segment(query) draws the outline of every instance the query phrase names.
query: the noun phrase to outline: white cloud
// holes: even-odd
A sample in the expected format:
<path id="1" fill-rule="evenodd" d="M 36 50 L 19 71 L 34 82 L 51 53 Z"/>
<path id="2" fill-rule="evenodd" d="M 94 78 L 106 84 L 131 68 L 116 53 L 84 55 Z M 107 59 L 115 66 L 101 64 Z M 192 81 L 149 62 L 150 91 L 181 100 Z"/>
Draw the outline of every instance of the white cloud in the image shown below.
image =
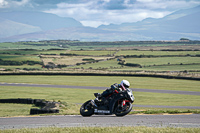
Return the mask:
<path id="1" fill-rule="evenodd" d="M 83 25 L 88 26 L 96 27 L 102 24 L 106 24 L 105 25 L 112 23 L 117 24 L 128 22 L 133 22 L 140 21 L 144 19 L 149 17 L 158 18 L 164 17 L 166 15 L 170 13 L 171 12 L 165 11 L 155 11 L 147 9 L 141 9 L 133 6 L 133 7 L 130 6 L 126 8 L 128 9 L 118 10 L 110 10 L 100 7 L 103 5 L 98 5 L 97 2 L 91 1 L 90 1 L 86 3 L 77 4 L 73 4 L 63 3 L 57 4 L 57 8 L 56 9 L 46 10 L 45 12 L 56 14 L 63 17 L 72 17 L 80 21 Z M 130 0 L 125 0 L 126 5 L 129 1 Z M 108 1 L 107 1 L 105 2 L 110 2 Z"/>
<path id="2" fill-rule="evenodd" d="M 0 0 L 0 8 L 6 8 L 8 4 L 8 2 L 4 0 Z"/>
<path id="3" fill-rule="evenodd" d="M 78 18 L 78 20 L 82 20 L 93 17 L 96 15 L 99 15 L 104 13 L 100 11 L 102 10 L 95 9 L 93 2 L 89 2 L 87 3 L 77 4 L 73 4 L 63 3 L 57 4 L 57 8 L 55 9 L 47 10 L 43 12 L 53 13 L 63 17 L 69 17 Z"/>
<path id="4" fill-rule="evenodd" d="M 137 0 L 138 3 L 137 4 L 147 8 L 150 9 L 162 9 L 171 10 L 175 10 L 183 8 L 187 8 L 191 6 L 194 6 L 200 4 L 200 1 L 198 0 Z"/>
<path id="5" fill-rule="evenodd" d="M 15 1 L 15 4 L 19 5 L 17 6 L 22 6 L 27 4 L 28 2 L 29 4 L 29 0 L 23 0 L 19 1 Z"/>
<path id="6" fill-rule="evenodd" d="M 98 27 L 98 26 L 103 24 L 104 25 L 109 25 L 109 23 L 107 22 L 98 21 L 94 21 L 90 20 L 92 21 L 89 20 L 87 21 L 80 21 L 84 26 L 95 27 L 95 28 Z"/>
<path id="7" fill-rule="evenodd" d="M 31 1 L 27 0 L 15 1 L 11 0 L 0 0 L 0 8 L 18 8 L 24 6 L 31 3 L 28 3 Z"/>

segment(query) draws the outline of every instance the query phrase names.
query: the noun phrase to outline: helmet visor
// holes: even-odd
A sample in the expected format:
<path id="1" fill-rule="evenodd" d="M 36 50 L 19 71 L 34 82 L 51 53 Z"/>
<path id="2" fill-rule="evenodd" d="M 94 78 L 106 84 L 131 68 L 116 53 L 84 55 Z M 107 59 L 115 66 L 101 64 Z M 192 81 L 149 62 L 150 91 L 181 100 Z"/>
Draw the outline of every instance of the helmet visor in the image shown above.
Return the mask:
<path id="1" fill-rule="evenodd" d="M 122 89 L 125 90 L 128 88 L 130 87 L 124 84 L 121 84 Z"/>
<path id="2" fill-rule="evenodd" d="M 129 88 L 129 86 L 125 84 L 122 85 L 126 88 Z"/>

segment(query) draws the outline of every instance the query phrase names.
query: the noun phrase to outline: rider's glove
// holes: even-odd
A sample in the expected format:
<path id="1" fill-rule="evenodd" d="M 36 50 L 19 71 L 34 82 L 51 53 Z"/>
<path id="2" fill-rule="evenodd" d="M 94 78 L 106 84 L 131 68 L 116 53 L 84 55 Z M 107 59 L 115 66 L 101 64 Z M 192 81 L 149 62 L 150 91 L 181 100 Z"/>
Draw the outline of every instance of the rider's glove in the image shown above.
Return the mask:
<path id="1" fill-rule="evenodd" d="M 111 84 L 111 89 L 113 90 L 117 90 L 119 88 L 115 85 L 117 84 L 113 84 L 112 86 Z"/>

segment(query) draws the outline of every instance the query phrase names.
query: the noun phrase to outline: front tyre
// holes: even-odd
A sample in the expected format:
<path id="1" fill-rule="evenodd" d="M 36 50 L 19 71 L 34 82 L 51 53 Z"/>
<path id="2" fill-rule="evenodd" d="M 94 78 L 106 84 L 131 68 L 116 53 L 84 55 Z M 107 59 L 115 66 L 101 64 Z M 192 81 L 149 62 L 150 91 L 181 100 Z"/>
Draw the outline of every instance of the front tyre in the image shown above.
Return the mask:
<path id="1" fill-rule="evenodd" d="M 81 106 L 80 110 L 80 114 L 85 117 L 88 117 L 94 114 L 94 109 L 90 102 L 92 101 L 90 100 L 86 102 Z"/>
<path id="2" fill-rule="evenodd" d="M 130 102 L 126 102 L 126 104 L 122 107 L 118 104 L 115 111 L 115 115 L 118 116 L 124 116 L 128 114 L 132 109 L 132 103 Z"/>

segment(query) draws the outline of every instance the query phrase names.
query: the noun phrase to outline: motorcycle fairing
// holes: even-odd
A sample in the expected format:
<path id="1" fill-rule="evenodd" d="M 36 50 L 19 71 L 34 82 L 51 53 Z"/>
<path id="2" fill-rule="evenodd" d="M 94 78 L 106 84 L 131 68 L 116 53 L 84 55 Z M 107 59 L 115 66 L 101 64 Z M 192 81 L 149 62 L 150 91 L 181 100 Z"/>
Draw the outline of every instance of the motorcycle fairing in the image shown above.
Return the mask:
<path id="1" fill-rule="evenodd" d="M 117 102 L 122 99 L 126 98 L 126 95 L 123 93 L 119 93 L 114 97 L 116 98 L 112 99 L 109 105 L 110 112 L 111 114 L 114 113 L 114 109 Z"/>

